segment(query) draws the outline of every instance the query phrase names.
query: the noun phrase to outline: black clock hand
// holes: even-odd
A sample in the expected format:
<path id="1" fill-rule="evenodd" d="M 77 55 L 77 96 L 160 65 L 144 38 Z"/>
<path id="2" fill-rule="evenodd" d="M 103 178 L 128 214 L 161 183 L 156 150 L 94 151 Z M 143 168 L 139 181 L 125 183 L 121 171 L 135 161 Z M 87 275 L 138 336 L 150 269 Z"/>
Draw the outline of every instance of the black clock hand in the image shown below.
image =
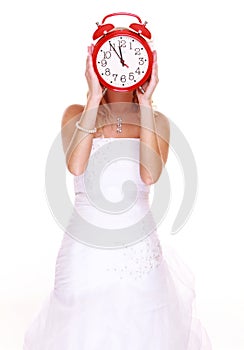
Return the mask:
<path id="1" fill-rule="evenodd" d="M 121 63 L 122 63 L 122 65 L 127 67 L 128 68 L 129 68 L 127 64 L 125 64 L 123 58 L 122 60 L 122 56 L 120 56 L 115 48 L 111 43 L 112 42 L 109 42 L 110 46 L 114 51 L 119 58 Z M 121 49 L 119 45 L 119 49 L 121 53 Z"/>
<path id="2" fill-rule="evenodd" d="M 129 68 L 127 64 L 125 64 L 122 54 L 121 46 L 119 46 L 120 56 L 121 61 L 122 65 L 123 66 L 127 66 L 125 67 Z"/>
<path id="3" fill-rule="evenodd" d="M 121 46 L 119 46 L 120 57 L 122 65 L 124 66 L 124 62 L 122 54 Z"/>
<path id="4" fill-rule="evenodd" d="M 111 43 L 112 42 L 109 42 L 110 46 L 114 51 L 119 58 L 121 62 L 121 57 L 118 53 L 117 51 Z"/>

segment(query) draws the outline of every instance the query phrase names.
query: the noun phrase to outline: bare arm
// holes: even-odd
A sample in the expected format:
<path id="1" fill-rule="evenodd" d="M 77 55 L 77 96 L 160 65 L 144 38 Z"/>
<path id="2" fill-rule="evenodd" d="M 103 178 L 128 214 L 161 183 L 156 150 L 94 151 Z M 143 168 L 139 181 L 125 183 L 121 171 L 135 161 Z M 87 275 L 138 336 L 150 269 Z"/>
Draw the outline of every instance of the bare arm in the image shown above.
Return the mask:
<path id="1" fill-rule="evenodd" d="M 76 105 L 71 105 L 66 109 L 62 118 L 61 129 L 62 127 L 62 138 L 63 146 L 66 158 L 67 169 L 74 175 L 79 175 L 83 173 L 87 167 L 92 145 L 93 134 L 89 134 L 76 128 L 75 124 L 78 120 L 80 126 L 86 129 L 94 129 L 96 120 L 98 108 L 102 97 L 102 89 L 93 69 L 92 60 L 92 47 L 89 47 L 86 65 L 86 77 L 89 87 L 89 91 L 86 106 Z"/>
<path id="2" fill-rule="evenodd" d="M 140 153 L 140 174 L 143 181 L 147 184 L 152 184 L 156 182 L 160 176 L 168 157 L 169 139 L 170 132 L 169 125 L 167 118 L 161 114 L 157 113 L 156 119 L 152 106 L 152 95 L 158 82 L 157 54 L 154 50 L 154 59 L 152 72 L 150 82 L 144 85 L 145 93 L 143 94 L 138 91 L 138 98 L 140 105 L 141 112 Z"/>

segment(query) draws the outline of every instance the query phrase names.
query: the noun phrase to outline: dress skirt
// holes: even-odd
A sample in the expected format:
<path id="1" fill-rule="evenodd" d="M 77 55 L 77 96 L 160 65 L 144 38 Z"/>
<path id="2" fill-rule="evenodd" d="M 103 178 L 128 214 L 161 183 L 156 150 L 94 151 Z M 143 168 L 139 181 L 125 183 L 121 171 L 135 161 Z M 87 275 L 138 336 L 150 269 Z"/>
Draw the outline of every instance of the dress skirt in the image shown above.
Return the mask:
<path id="1" fill-rule="evenodd" d="M 78 223 L 76 215 L 73 215 L 67 228 L 63 233 L 56 261 L 54 288 L 46 298 L 27 328 L 24 338 L 23 350 L 212 350 L 211 343 L 206 330 L 197 317 L 195 301 L 194 275 L 172 248 L 162 246 L 156 226 L 135 243 L 108 249 L 82 242 L 77 233 L 84 233 L 84 227 Z M 137 185 L 138 195 L 133 206 L 117 215 L 102 211 L 90 201 L 84 187 L 85 174 L 74 178 L 75 194 L 74 213 L 82 216 L 93 228 L 104 229 L 112 232 L 113 228 L 127 226 L 140 221 L 150 210 L 148 195 L 148 187 L 141 181 L 137 163 L 127 161 L 108 167 L 101 180 L 101 187 L 107 190 L 107 197 L 118 198 L 116 190 L 121 187 L 118 183 L 129 177 Z M 112 139 L 94 141 L 93 153 L 105 143 L 112 148 Z M 133 148 L 136 157 L 139 152 L 139 144 L 135 142 Z"/>

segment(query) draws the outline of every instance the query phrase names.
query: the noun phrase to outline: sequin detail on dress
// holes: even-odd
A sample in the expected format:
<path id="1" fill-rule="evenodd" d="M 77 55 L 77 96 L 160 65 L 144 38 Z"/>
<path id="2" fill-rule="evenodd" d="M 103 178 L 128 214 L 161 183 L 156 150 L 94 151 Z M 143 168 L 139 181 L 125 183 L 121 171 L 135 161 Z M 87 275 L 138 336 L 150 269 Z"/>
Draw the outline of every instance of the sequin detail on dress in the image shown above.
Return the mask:
<path id="1" fill-rule="evenodd" d="M 119 257 L 118 262 L 113 262 L 113 266 L 109 266 L 106 270 L 122 279 L 139 279 L 160 265 L 163 259 L 162 252 L 162 248 L 158 237 L 156 232 L 153 232 L 141 242 L 126 247 L 116 253 Z"/>

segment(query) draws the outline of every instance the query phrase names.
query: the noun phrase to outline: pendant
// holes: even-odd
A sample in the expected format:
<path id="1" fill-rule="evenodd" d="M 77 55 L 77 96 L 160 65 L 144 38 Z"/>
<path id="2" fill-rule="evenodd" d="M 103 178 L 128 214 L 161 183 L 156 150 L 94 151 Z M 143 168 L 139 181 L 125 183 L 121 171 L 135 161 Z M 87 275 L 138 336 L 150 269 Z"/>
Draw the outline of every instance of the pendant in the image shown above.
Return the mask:
<path id="1" fill-rule="evenodd" d="M 117 131 L 116 129 L 117 133 L 121 133 L 122 131 L 122 120 L 119 116 L 117 119 Z"/>

